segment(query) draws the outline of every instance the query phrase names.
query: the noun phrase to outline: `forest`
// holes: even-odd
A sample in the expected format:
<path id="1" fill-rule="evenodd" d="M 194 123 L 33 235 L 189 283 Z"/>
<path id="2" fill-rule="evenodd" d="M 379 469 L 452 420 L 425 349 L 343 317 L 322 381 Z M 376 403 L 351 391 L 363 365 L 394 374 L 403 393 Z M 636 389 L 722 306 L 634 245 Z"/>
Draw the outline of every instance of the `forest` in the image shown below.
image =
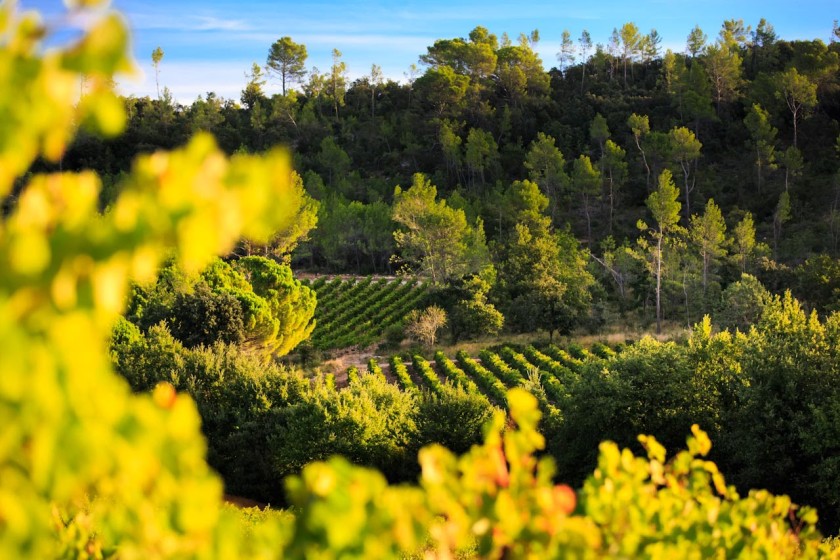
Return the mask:
<path id="1" fill-rule="evenodd" d="M 94 169 L 103 179 L 102 208 L 118 194 L 118 185 L 136 155 L 180 146 L 196 131 L 211 131 L 225 153 L 260 153 L 277 144 L 290 147 L 301 185 L 312 201 L 300 215 L 298 229 L 271 246 L 274 256 L 289 259 L 296 270 L 366 274 L 417 273 L 440 285 L 491 271 L 489 298 L 504 312 L 510 328 L 522 330 L 511 303 L 528 291 L 511 261 L 518 257 L 533 263 L 555 260 L 536 240 L 555 238 L 569 256 L 546 274 L 589 295 L 568 292 L 564 307 L 577 307 L 573 322 L 595 332 L 608 321 L 645 325 L 658 318 L 689 327 L 713 311 L 723 289 L 747 272 L 776 294 L 788 289 L 810 308 L 825 312 L 836 307 L 838 240 L 840 236 L 840 82 L 840 42 L 782 40 L 764 19 L 753 28 L 740 20 L 726 20 L 712 38 L 699 28 L 689 30 L 685 53 L 661 52 L 656 35 L 643 35 L 633 22 L 616 29 L 607 44 L 594 45 L 585 30 L 578 42 L 566 36 L 558 56 L 559 65 L 546 72 L 534 49 L 540 39 L 538 30 L 512 41 L 476 26 L 468 37 L 436 40 L 420 57 L 405 82 L 384 81 L 375 65 L 368 76 L 350 83 L 338 50 L 328 73 L 306 70 L 306 47 L 285 36 L 269 47 L 265 67 L 255 63 L 239 100 L 221 99 L 210 92 L 188 105 L 176 104 L 164 86 L 159 98 L 122 98 L 128 119 L 124 135 L 109 140 L 82 130 L 57 165 L 65 170 Z M 286 94 L 264 95 L 266 80 L 282 80 Z M 654 210 L 649 196 L 667 187 L 667 204 Z M 549 221 L 529 223 L 524 214 L 547 214 Z M 43 162 L 35 170 L 57 168 Z M 155 65 L 167 63 L 162 51 Z"/>
<path id="2" fill-rule="evenodd" d="M 840 453 L 840 30 L 835 22 L 830 41 L 785 41 L 767 21 L 726 20 L 711 38 L 698 27 L 688 30 L 685 53 L 662 52 L 659 35 L 626 22 L 603 44 L 564 32 L 556 66 L 547 71 L 536 52 L 539 30 L 512 40 L 476 26 L 467 37 L 436 40 L 400 82 L 384 80 L 379 67 L 352 83 L 337 48 L 328 73 L 306 69 L 306 46 L 284 36 L 268 46 L 265 66 L 254 63 L 238 101 L 207 94 L 184 106 L 160 83 L 155 98 L 124 97 L 114 92 L 114 75 L 134 68 L 125 22 L 107 10 L 69 47 L 43 52 L 40 19 L 0 4 L 0 256 L 0 419 L 7 428 L 0 446 L 0 556 L 84 558 L 331 558 L 754 557 L 793 558 L 839 557 Z M 349 352 L 365 362 L 331 370 L 327 361 Z M 223 502 L 226 495 L 255 501 L 263 509 L 239 509 Z M 165 44 L 151 53 L 154 70 L 166 64 Z M 282 84 L 281 94 L 263 93 L 269 78 Z"/>

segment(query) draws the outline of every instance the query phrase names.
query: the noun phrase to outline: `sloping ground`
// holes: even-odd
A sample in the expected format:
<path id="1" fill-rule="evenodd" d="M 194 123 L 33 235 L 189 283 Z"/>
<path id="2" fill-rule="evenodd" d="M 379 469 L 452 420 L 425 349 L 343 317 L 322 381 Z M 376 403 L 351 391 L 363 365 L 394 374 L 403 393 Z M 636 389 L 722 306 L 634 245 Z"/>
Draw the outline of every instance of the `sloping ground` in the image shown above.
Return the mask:
<path id="1" fill-rule="evenodd" d="M 573 343 L 564 348 L 552 345 L 538 349 L 533 346 L 521 348 L 510 346 L 481 350 L 475 358 L 462 351 L 455 356 L 447 356 L 442 352 L 437 352 L 433 360 L 427 360 L 420 356 L 414 356 L 410 359 L 398 356 L 380 360 L 372 359 L 385 373 L 389 381 L 397 384 L 403 391 L 426 390 L 436 393 L 445 390 L 446 385 L 460 386 L 468 392 L 482 394 L 495 404 L 506 408 L 506 392 L 511 387 L 541 388 L 537 395 L 544 405 L 555 405 L 563 399 L 566 393 L 566 386 L 574 381 L 587 361 L 608 360 L 615 355 L 616 350 L 598 342 L 588 350 Z M 369 367 L 357 367 L 359 373 L 370 371 Z"/>
<path id="2" fill-rule="evenodd" d="M 354 346 L 364 348 L 382 339 L 387 329 L 393 325 L 399 324 L 408 313 L 422 302 L 426 292 L 426 285 L 421 281 L 370 277 L 331 278 L 322 277 L 306 282 L 316 291 L 318 302 L 315 314 L 317 325 L 312 335 L 312 343 L 315 348 L 326 350 L 350 347 Z"/>

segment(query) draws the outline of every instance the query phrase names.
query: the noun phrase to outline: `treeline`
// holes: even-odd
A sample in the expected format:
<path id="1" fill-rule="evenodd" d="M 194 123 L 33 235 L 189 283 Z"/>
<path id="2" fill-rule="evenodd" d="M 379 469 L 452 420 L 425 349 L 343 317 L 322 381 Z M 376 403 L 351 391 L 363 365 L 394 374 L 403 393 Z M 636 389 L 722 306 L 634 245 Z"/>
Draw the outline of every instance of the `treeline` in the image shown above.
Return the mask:
<path id="1" fill-rule="evenodd" d="M 128 128 L 121 138 L 107 141 L 82 133 L 62 160 L 64 169 L 94 168 L 104 176 L 103 207 L 114 197 L 119 178 L 137 153 L 176 146 L 198 130 L 210 130 L 226 152 L 261 152 L 276 144 L 291 145 L 300 179 L 316 203 L 317 226 L 293 256 L 296 265 L 331 271 L 392 273 L 401 265 L 391 257 L 406 252 L 394 239 L 394 187 L 410 185 L 420 171 L 452 208 L 463 211 L 469 225 L 481 220 L 488 245 L 505 244 L 514 230 L 503 226 L 517 210 L 506 193 L 515 181 L 532 180 L 546 198 L 552 229 L 566 227 L 602 265 L 603 291 L 623 308 L 653 306 L 653 284 L 631 286 L 633 277 L 646 275 L 620 265 L 622 250 L 638 248 L 637 220 L 650 218 L 645 202 L 666 169 L 679 189 L 682 212 L 676 225 L 687 231 L 714 199 L 715 227 L 729 232 L 716 247 L 677 252 L 683 259 L 669 258 L 662 271 L 666 316 L 688 315 L 687 322 L 699 319 L 707 305 L 696 305 L 684 294 L 714 291 L 748 271 L 774 287 L 791 287 L 791 268 L 818 254 L 836 258 L 840 239 L 840 193 L 838 141 L 840 110 L 840 43 L 780 40 L 764 19 L 753 30 L 739 20 L 728 20 L 712 40 L 698 27 L 688 35 L 686 54 L 660 51 L 656 32 L 644 35 L 631 22 L 616 30 L 605 45 L 594 45 L 585 31 L 576 43 L 565 33 L 559 67 L 546 71 L 534 48 L 540 36 L 535 32 L 514 42 L 477 26 L 466 38 L 438 39 L 420 58 L 425 71 L 413 68 L 406 83 L 385 82 L 378 68 L 350 84 L 338 50 L 328 73 L 306 72 L 306 48 L 286 36 L 270 47 L 266 70 L 255 64 L 240 100 L 224 100 L 209 92 L 186 107 L 175 103 L 165 88 L 159 99 L 125 98 Z M 268 96 L 263 92 L 267 71 L 282 78 L 286 93 Z M 723 253 L 734 255 L 740 266 L 721 266 Z"/>

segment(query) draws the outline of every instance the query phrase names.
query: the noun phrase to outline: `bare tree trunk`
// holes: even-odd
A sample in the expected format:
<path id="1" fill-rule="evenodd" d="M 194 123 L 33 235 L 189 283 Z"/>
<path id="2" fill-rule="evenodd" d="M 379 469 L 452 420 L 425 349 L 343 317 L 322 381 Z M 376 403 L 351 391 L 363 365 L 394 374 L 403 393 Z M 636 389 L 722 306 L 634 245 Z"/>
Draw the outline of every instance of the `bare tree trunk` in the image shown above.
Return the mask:
<path id="1" fill-rule="evenodd" d="M 600 259 L 596 256 L 590 251 L 589 253 L 590 257 L 600 264 L 610 273 L 617 285 L 622 300 L 625 299 L 625 284 L 623 276 L 620 272 L 608 265 L 608 263 L 604 260 Z"/>
<path id="2" fill-rule="evenodd" d="M 614 188 L 613 173 L 611 168 L 608 175 L 609 191 L 609 221 L 608 230 L 610 236 L 613 232 L 614 208 Z"/>
<path id="3" fill-rule="evenodd" d="M 582 68 L 581 89 L 581 94 L 585 93 L 584 92 L 584 88 L 586 69 L 586 62 L 585 60 L 582 64 Z"/>
<path id="4" fill-rule="evenodd" d="M 656 333 L 661 335 L 661 279 L 662 257 L 662 235 L 660 231 L 660 236 L 657 242 L 656 273 Z"/>
<path id="5" fill-rule="evenodd" d="M 584 208 L 587 224 L 587 247 L 591 247 L 591 223 L 589 205 L 588 195 L 584 194 L 583 196 L 584 200 Z"/>
<path id="6" fill-rule="evenodd" d="M 685 195 L 686 205 L 686 224 L 690 223 L 690 192 L 694 189 L 689 187 L 689 166 L 686 165 L 686 162 L 681 162 L 681 166 L 683 170 L 684 174 Z"/>
<path id="7" fill-rule="evenodd" d="M 627 56 L 625 56 L 624 59 L 624 76 L 623 74 L 624 87 L 626 90 L 627 84 Z"/>
<path id="8" fill-rule="evenodd" d="M 640 151 L 647 174 L 646 182 L 646 186 L 650 191 L 650 184 L 651 170 L 646 158 L 646 155 L 640 144 L 639 137 L 634 135 L 637 147 Z"/>

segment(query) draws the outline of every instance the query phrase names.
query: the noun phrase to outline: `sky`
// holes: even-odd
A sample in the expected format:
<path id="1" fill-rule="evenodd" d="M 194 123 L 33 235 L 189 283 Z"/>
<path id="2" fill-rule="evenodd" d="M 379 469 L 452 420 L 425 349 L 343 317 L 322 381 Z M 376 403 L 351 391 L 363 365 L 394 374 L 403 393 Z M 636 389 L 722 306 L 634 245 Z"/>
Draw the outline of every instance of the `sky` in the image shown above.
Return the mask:
<path id="1" fill-rule="evenodd" d="M 567 0 L 517 2 L 509 0 L 385 0 L 344 2 L 335 0 L 220 0 L 114 0 L 112 6 L 125 15 L 133 34 L 132 49 L 142 75 L 133 79 L 117 79 L 121 92 L 127 95 L 155 96 L 155 78 L 150 53 L 159 45 L 165 53 L 160 66 L 160 87 L 168 87 L 178 102 L 188 103 L 211 91 L 222 97 L 238 100 L 253 62 L 264 65 L 270 44 L 285 35 L 308 48 L 307 68 L 317 67 L 322 73 L 330 70 L 332 49 L 340 50 L 351 80 L 370 74 L 372 63 L 380 66 L 386 78 L 403 82 L 411 64 L 419 64 L 418 59 L 435 40 L 467 36 L 479 24 L 500 37 L 505 32 L 515 41 L 519 34 L 539 29 L 541 39 L 536 48 L 547 70 L 556 65 L 562 30 L 568 29 L 575 41 L 584 29 L 590 32 L 593 42 L 606 44 L 613 28 L 633 21 L 644 34 L 655 28 L 663 38 L 663 48 L 684 52 L 686 35 L 697 24 L 713 40 L 725 19 L 742 19 L 754 28 L 762 17 L 773 25 L 780 39 L 817 39 L 828 41 L 834 20 L 840 18 L 839 0 L 802 0 L 795 4 L 787 0 L 601 0 L 571 2 Z M 61 0 L 18 0 L 22 9 L 39 9 L 57 38 L 67 22 Z M 274 79 L 264 87 L 269 94 L 280 91 L 280 85 Z"/>

